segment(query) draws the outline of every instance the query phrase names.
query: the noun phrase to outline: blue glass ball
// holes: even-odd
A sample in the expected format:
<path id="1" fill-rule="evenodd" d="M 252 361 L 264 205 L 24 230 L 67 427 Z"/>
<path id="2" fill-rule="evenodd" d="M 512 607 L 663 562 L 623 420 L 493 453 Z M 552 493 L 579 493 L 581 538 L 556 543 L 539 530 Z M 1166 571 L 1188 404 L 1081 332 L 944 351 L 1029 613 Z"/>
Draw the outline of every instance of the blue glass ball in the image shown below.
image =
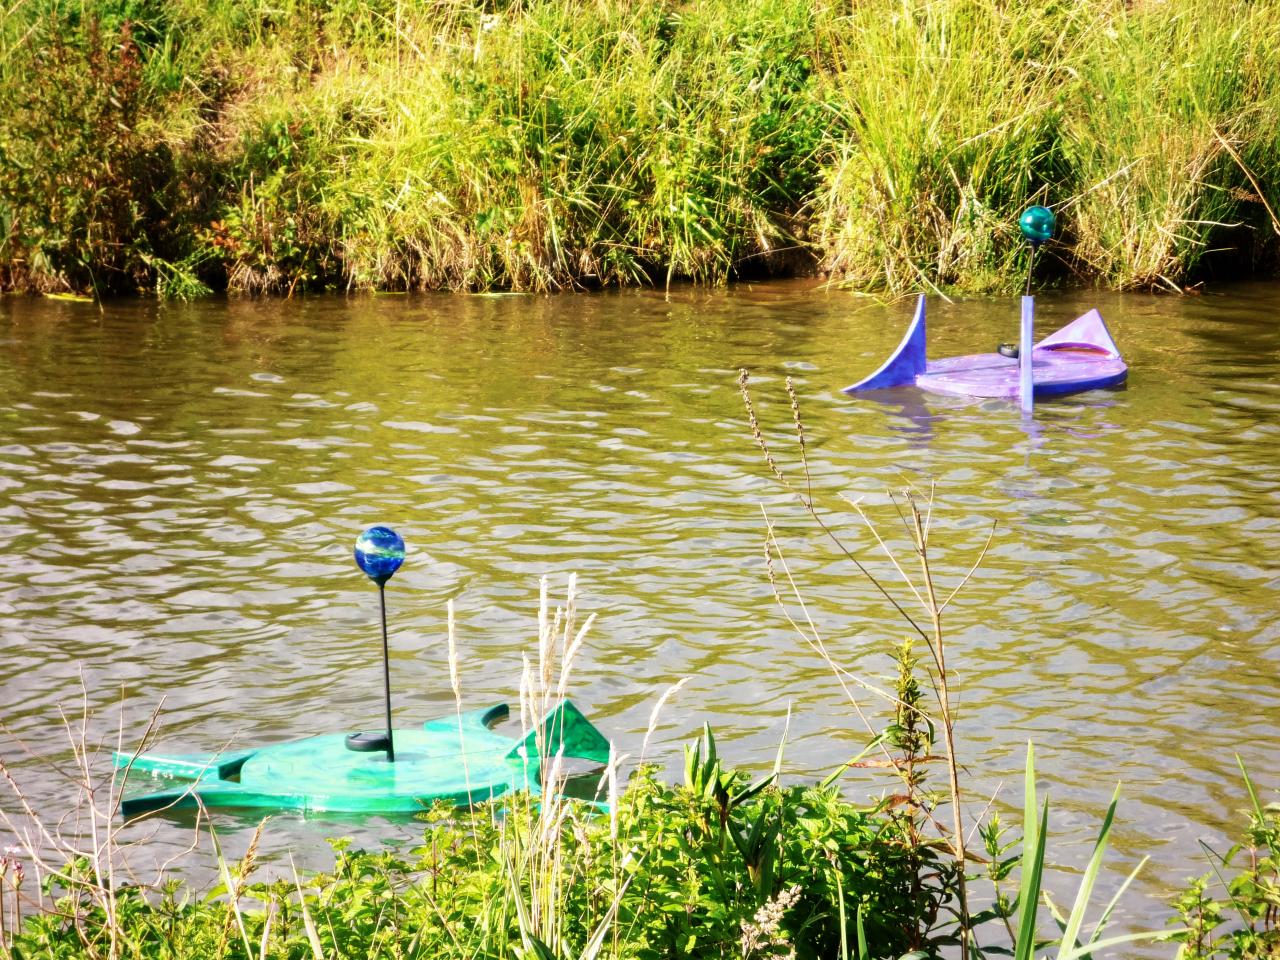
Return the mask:
<path id="1" fill-rule="evenodd" d="M 379 525 L 368 528 L 357 539 L 354 550 L 355 560 L 362 571 L 371 579 L 380 585 L 384 584 L 398 569 L 404 561 L 406 551 L 403 539 L 389 527 Z"/>
<path id="2" fill-rule="evenodd" d="M 1019 226 L 1024 236 L 1033 244 L 1038 244 L 1048 241 L 1053 235 L 1056 224 L 1056 218 L 1052 211 L 1045 206 L 1035 205 L 1026 209 L 1022 214 L 1019 220 Z"/>

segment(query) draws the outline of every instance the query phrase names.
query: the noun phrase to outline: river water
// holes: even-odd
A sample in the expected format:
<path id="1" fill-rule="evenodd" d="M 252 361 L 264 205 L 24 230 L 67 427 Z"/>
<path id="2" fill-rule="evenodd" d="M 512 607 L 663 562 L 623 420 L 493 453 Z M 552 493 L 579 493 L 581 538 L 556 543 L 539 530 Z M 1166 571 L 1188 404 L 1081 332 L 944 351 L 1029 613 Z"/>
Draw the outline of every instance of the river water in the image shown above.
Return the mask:
<path id="1" fill-rule="evenodd" d="M 817 776 L 858 751 L 868 735 L 824 664 L 783 619 L 763 568 L 764 505 L 812 617 L 837 660 L 857 675 L 879 684 L 906 629 L 771 477 L 751 439 L 735 377 L 748 367 L 762 424 L 785 473 L 800 475 L 783 380 L 792 376 L 801 403 L 814 493 L 832 530 L 902 597 L 908 595 L 843 498 L 859 498 L 895 549 L 906 543 L 887 491 L 936 489 L 933 529 L 936 574 L 951 587 L 997 525 L 988 557 L 946 616 L 959 696 L 958 734 L 977 813 L 989 792 L 1017 805 L 1026 741 L 1035 741 L 1042 788 L 1053 801 L 1051 859 L 1069 871 L 1086 861 L 1093 829 L 1119 781 L 1123 798 L 1106 885 L 1112 887 L 1142 855 L 1153 860 L 1124 903 L 1129 922 L 1163 922 L 1168 889 L 1207 868 L 1198 839 L 1224 848 L 1243 822 L 1238 753 L 1269 797 L 1279 788 L 1280 678 L 1280 287 L 1240 285 L 1193 298 L 1060 292 L 1038 299 L 1042 333 L 1098 305 L 1132 367 L 1128 387 L 1045 404 L 1026 422 L 1009 406 L 901 392 L 893 403 L 848 399 L 838 389 L 874 369 L 899 340 L 912 308 L 798 282 L 732 288 L 529 297 L 403 296 L 161 304 L 0 300 L 0 527 L 9 557 L 0 568 L 0 704 L 6 729 L 0 753 L 46 816 L 69 803 L 55 766 L 69 756 L 58 707 L 79 709 L 81 677 L 97 714 L 92 733 L 113 742 L 123 693 L 126 743 L 163 697 L 162 746 L 195 751 L 380 725 L 381 685 L 376 592 L 350 560 L 355 535 L 376 521 L 393 525 L 409 543 L 410 558 L 388 588 L 397 723 L 408 726 L 452 709 L 444 642 L 445 601 L 456 599 L 466 706 L 511 700 L 534 636 L 539 577 L 559 597 L 576 571 L 582 610 L 599 616 L 575 673 L 574 697 L 623 751 L 638 754 L 655 700 L 676 680 L 690 678 L 661 714 L 648 754 L 677 767 L 679 747 L 709 720 L 728 759 L 754 768 L 772 764 L 790 710 L 787 775 Z M 987 350 L 1017 336 L 1015 301 L 931 302 L 931 355 Z M 323 836 L 413 837 L 413 824 L 280 818 L 269 834 L 304 865 L 324 866 Z M 231 853 L 246 842 L 255 818 L 225 813 L 215 820 Z M 186 843 L 186 819 L 150 827 L 162 853 Z M 849 780 L 852 794 L 878 792 L 884 782 Z M 886 712 L 868 695 L 860 704 L 873 718 Z"/>

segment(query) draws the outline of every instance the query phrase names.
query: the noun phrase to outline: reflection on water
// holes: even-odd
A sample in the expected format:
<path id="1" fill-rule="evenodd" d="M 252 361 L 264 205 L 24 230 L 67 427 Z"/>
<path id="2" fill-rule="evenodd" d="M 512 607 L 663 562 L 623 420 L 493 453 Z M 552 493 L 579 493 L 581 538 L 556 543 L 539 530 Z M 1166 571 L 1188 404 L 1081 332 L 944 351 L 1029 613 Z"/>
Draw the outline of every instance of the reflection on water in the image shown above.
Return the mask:
<path id="1" fill-rule="evenodd" d="M 911 309 L 796 283 L 723 291 L 637 292 L 545 298 L 391 297 L 165 305 L 0 300 L 0 525 L 10 558 L 0 571 L 0 694 L 6 726 L 39 757 L 66 759 L 57 706 L 77 700 L 81 669 L 94 706 L 112 707 L 125 687 L 130 725 L 165 697 L 165 745 L 204 749 L 377 724 L 381 683 L 375 595 L 350 559 L 355 534 L 375 521 L 391 524 L 410 542 L 410 558 L 389 588 L 397 718 L 406 725 L 452 708 L 442 642 L 444 601 L 456 597 L 468 707 L 513 698 L 543 573 L 559 592 L 573 570 L 599 623 L 578 671 L 577 697 L 624 751 L 637 752 L 656 696 L 679 677 L 693 678 L 667 711 L 649 753 L 664 758 L 710 719 L 732 758 L 770 763 L 791 705 L 790 767 L 797 775 L 823 772 L 858 749 L 866 737 L 823 667 L 781 621 L 761 566 L 764 502 L 825 638 L 849 667 L 878 678 L 903 630 L 766 475 L 746 429 L 734 376 L 747 366 L 766 431 L 788 474 L 797 475 L 782 378 L 793 376 L 804 406 L 812 478 L 845 541 L 875 556 L 840 495 L 865 498 L 893 533 L 885 489 L 936 484 L 938 564 L 951 585 L 997 523 L 988 561 L 951 611 L 951 642 L 963 682 L 960 739 L 976 781 L 988 790 L 1019 775 L 1026 740 L 1036 741 L 1059 837 L 1084 841 L 1118 779 L 1125 782 L 1118 859 L 1154 855 L 1145 894 L 1203 868 L 1194 839 L 1233 829 L 1242 795 L 1233 755 L 1240 754 L 1266 789 L 1280 787 L 1272 745 L 1280 719 L 1277 434 L 1280 430 L 1280 288 L 1252 285 L 1198 298 L 1071 294 L 1041 297 L 1038 322 L 1050 330 L 1097 304 L 1131 363 L 1129 389 L 1046 403 L 1027 424 L 1011 406 L 899 391 L 852 401 L 837 389 L 877 366 L 899 340 Z M 1016 304 L 965 301 L 931 306 L 932 355 L 988 350 L 1017 327 Z M 324 863 L 316 837 L 337 832 L 412 837 L 413 827 L 281 820 L 274 830 Z M 5 740 L 3 756 L 51 810 L 65 788 L 48 767 Z M 177 820 L 160 828 L 161 846 L 186 840 Z M 1055 855 L 1082 864 L 1087 848 L 1058 844 Z M 230 844 L 253 819 L 224 817 Z"/>

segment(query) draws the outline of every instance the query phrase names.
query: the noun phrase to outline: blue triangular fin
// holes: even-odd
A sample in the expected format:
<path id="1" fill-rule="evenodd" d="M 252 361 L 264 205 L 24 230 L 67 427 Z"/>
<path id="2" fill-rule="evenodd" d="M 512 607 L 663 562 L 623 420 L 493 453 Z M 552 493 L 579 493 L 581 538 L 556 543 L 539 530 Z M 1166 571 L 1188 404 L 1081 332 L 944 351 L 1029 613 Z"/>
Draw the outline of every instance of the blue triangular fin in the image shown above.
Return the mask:
<path id="1" fill-rule="evenodd" d="M 918 376 L 926 371 L 926 298 L 922 293 L 918 298 L 915 314 L 911 324 L 896 350 L 884 364 L 872 374 L 861 381 L 843 389 L 847 393 L 914 384 Z"/>

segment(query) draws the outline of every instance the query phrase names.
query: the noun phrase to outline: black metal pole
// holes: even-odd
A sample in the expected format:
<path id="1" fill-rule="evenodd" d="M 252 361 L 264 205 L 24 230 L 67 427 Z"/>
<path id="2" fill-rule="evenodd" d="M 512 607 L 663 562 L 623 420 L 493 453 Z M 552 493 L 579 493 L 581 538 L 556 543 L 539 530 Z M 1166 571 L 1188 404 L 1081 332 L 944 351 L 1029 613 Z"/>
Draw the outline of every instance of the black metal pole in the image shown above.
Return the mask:
<path id="1" fill-rule="evenodd" d="M 387 744 L 387 758 L 390 763 L 395 761 L 394 745 L 392 723 L 391 698 L 389 675 L 389 655 L 385 597 L 385 583 L 379 583 L 381 620 L 384 658 L 384 683 Z"/>
<path id="2" fill-rule="evenodd" d="M 1033 267 L 1036 254 L 1039 244 L 1032 242 L 1031 245 L 1031 255 L 1030 255 L 1024 295 L 1031 296 L 1031 286 Z"/>

